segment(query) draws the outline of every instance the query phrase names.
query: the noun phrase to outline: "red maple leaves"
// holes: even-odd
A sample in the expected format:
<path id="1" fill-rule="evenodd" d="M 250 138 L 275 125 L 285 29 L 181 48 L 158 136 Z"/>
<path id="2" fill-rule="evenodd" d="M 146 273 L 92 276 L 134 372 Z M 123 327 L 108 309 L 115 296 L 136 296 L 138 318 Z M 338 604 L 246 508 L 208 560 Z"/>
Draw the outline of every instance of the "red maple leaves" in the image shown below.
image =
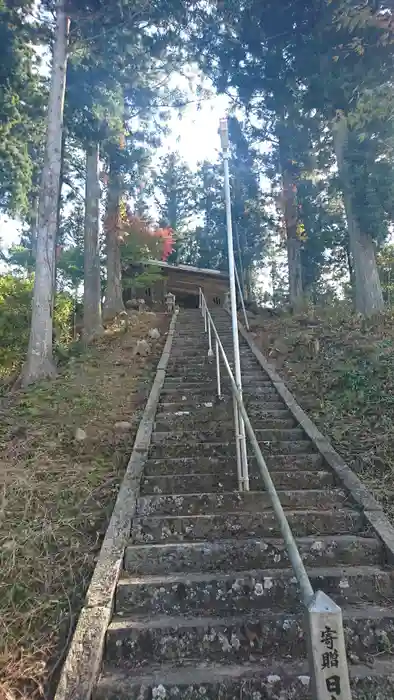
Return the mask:
<path id="1" fill-rule="evenodd" d="M 145 255 L 166 261 L 174 249 L 174 243 L 173 230 L 169 227 L 161 228 L 157 228 L 152 221 L 132 213 L 128 205 L 124 203 L 122 203 L 116 213 L 106 216 L 105 226 L 106 232 L 116 236 L 119 243 L 123 243 L 132 242 L 136 248 L 140 250 L 141 254 Z"/>

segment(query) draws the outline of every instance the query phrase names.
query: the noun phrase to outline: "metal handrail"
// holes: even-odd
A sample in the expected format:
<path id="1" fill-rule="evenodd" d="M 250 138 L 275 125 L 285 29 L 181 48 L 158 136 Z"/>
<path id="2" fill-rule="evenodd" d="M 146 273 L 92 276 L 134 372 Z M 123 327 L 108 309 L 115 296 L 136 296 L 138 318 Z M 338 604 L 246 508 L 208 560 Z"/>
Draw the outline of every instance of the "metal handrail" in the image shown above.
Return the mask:
<path id="1" fill-rule="evenodd" d="M 342 611 L 327 595 L 319 591 L 315 594 L 295 540 L 265 460 L 263 456 L 243 401 L 242 395 L 238 388 L 227 357 L 201 288 L 199 289 L 200 305 L 209 342 L 208 356 L 213 358 L 212 341 L 212 332 L 215 339 L 215 346 L 218 395 L 221 399 L 220 354 L 230 380 L 232 393 L 246 428 L 266 490 L 269 494 L 272 506 L 280 528 L 288 556 L 301 592 L 302 601 L 307 611 L 307 637 L 311 668 L 311 679 L 314 700 L 329 700 L 334 696 L 329 687 L 341 689 L 340 696 L 341 700 L 351 700 L 351 696 L 344 638 L 342 616 Z M 335 650 L 335 656 L 326 658 L 328 646 L 324 651 L 324 641 L 330 633 L 334 639 L 330 639 L 330 651 Z M 336 673 L 327 675 L 323 672 L 329 670 L 334 667 Z M 331 668 L 330 658 L 334 660 Z M 235 429 L 237 433 L 237 423 Z"/>

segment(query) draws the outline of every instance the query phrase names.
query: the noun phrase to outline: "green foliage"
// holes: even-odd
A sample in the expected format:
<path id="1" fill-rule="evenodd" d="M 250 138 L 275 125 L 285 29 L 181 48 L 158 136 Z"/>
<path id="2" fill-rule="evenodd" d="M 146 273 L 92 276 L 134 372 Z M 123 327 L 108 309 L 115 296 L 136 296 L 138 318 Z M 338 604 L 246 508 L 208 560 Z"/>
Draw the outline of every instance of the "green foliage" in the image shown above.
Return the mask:
<path id="1" fill-rule="evenodd" d="M 383 246 L 379 252 L 377 257 L 377 261 L 385 302 L 390 306 L 392 306 L 394 302 L 394 244 L 388 244 Z"/>
<path id="2" fill-rule="evenodd" d="M 393 219 L 392 207 L 394 178 L 390 155 L 393 149 L 392 108 L 393 101 L 392 78 L 394 64 L 392 48 L 392 26 L 388 17 L 378 13 L 379 2 L 355 3 L 351 0 L 337 2 L 309 3 L 293 0 L 289 3 L 223 0 L 219 3 L 210 3 L 205 12 L 196 13 L 196 29 L 191 40 L 195 47 L 195 56 L 221 93 L 230 93 L 246 111 L 255 141 L 268 139 L 271 145 L 266 172 L 276 191 L 281 187 L 280 178 L 284 162 L 295 164 L 293 181 L 297 187 L 297 201 L 301 204 L 296 224 L 306 233 L 302 245 L 303 280 L 306 287 L 319 287 L 327 271 L 327 260 L 339 261 L 345 270 L 349 244 L 344 219 L 343 203 L 331 217 L 329 195 L 337 202 L 338 194 L 330 185 L 334 179 L 332 167 L 335 161 L 331 136 L 333 121 L 338 111 L 346 115 L 350 131 L 348 162 L 348 184 L 356 218 L 363 232 L 381 244 Z M 305 183 L 309 173 L 319 177 L 319 185 Z M 285 157 L 278 158 L 279 145 L 285 141 Z"/>
<path id="3" fill-rule="evenodd" d="M 171 228 L 174 233 L 175 243 L 174 250 L 167 261 L 171 263 L 181 260 L 187 241 L 190 221 L 195 211 L 195 196 L 196 178 L 186 163 L 181 159 L 179 153 L 171 152 L 163 157 L 159 162 L 158 171 L 154 184 L 159 212 L 159 222 L 160 226 Z"/>
<path id="4" fill-rule="evenodd" d="M 38 59 L 34 47 L 36 25 L 28 17 L 33 2 L 25 1 L 15 3 L 10 0 L 0 0 L 0 209 L 12 214 L 28 215 L 30 208 L 30 196 L 39 162 L 38 154 L 40 150 L 44 133 L 45 84 L 37 70 Z"/>
<path id="5" fill-rule="evenodd" d="M 82 283 L 84 278 L 84 256 L 83 249 L 78 246 L 71 246 L 61 251 L 57 264 L 57 269 L 60 274 L 62 282 L 62 286 L 69 287 L 76 291 Z"/>
<path id="6" fill-rule="evenodd" d="M 33 278 L 21 279 L 10 274 L 0 275 L 0 379 L 19 371 L 24 360 L 28 345 L 33 287 Z M 73 301 L 69 294 L 58 294 L 56 301 L 54 315 L 54 322 L 56 343 L 60 345 L 66 345 L 72 341 L 72 325 Z"/>
<path id="7" fill-rule="evenodd" d="M 144 269 L 140 272 L 137 272 L 133 277 L 129 277 L 126 275 L 123 276 L 123 287 L 126 289 L 131 289 L 136 291 L 144 289 L 148 289 L 158 282 L 163 279 L 163 277 L 159 270 L 155 270 L 153 266 L 149 266 L 148 268 Z"/>
<path id="8" fill-rule="evenodd" d="M 30 310 L 33 286 L 33 279 L 25 280 L 19 279 L 10 275 L 1 275 L 0 280 L 0 378 L 12 373 L 19 369 L 26 351 L 29 337 Z"/>

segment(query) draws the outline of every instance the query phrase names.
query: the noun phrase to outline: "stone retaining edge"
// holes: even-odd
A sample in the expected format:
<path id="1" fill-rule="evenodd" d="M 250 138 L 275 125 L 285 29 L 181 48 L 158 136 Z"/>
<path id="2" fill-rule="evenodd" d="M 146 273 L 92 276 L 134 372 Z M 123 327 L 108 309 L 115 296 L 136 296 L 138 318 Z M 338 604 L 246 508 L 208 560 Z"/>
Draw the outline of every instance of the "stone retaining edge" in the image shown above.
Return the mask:
<path id="1" fill-rule="evenodd" d="M 106 631 L 112 615 L 115 591 L 123 563 L 124 551 L 128 541 L 138 496 L 141 476 L 147 457 L 158 403 L 170 355 L 178 312 L 175 312 L 171 321 L 167 338 L 157 369 L 156 374 L 135 439 L 131 456 L 116 501 L 86 596 L 61 674 L 54 700 L 90 700 L 100 670 Z"/>
<path id="2" fill-rule="evenodd" d="M 333 447 L 327 438 L 323 435 L 297 402 L 273 366 L 266 359 L 242 324 L 238 321 L 239 331 L 248 344 L 254 355 L 263 369 L 268 375 L 277 391 L 294 417 L 303 429 L 327 463 L 335 473 L 342 484 L 355 502 L 362 510 L 367 521 L 384 545 L 387 557 L 389 563 L 394 564 L 394 528 L 385 515 L 381 506 L 362 483 L 358 477 L 349 467 Z"/>

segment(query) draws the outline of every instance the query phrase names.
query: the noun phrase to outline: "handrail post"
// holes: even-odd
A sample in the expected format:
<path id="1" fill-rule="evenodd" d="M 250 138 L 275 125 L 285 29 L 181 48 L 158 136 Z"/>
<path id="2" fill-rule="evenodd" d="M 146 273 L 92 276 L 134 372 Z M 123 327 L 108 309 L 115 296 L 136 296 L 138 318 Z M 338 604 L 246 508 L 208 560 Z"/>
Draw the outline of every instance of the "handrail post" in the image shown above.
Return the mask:
<path id="1" fill-rule="evenodd" d="M 242 394 L 242 381 L 240 359 L 238 327 L 236 293 L 235 272 L 233 239 L 231 205 L 230 184 L 229 169 L 229 151 L 227 119 L 225 118 L 220 120 L 220 125 L 219 130 L 220 134 L 223 158 L 227 233 L 227 238 L 231 310 L 233 345 L 234 356 L 235 378 L 238 391 Z M 240 460 L 240 469 L 244 489 L 249 490 L 248 464 L 245 432 L 245 428 L 242 416 L 240 415 L 237 407 L 234 412 L 238 414 L 238 421 L 235 421 L 236 443 L 240 445 L 237 451 L 237 460 Z"/>
<path id="2" fill-rule="evenodd" d="M 240 436 L 240 418 L 238 406 L 236 398 L 233 391 L 233 405 L 234 421 L 235 441 L 236 451 L 237 471 L 238 487 L 240 492 L 244 491 L 244 477 L 242 465 L 241 445 Z"/>
<path id="3" fill-rule="evenodd" d="M 217 386 L 217 390 L 218 398 L 220 399 L 222 398 L 221 387 L 220 364 L 220 356 L 219 347 L 217 339 L 215 339 L 215 350 L 216 364 Z"/>
<path id="4" fill-rule="evenodd" d="M 342 614 L 341 609 L 323 591 L 318 591 L 313 597 L 306 609 L 305 626 L 310 667 L 311 685 L 311 694 L 314 700 L 329 700 L 336 698 L 343 700 L 351 700 L 351 694 L 344 636 Z"/>
<path id="5" fill-rule="evenodd" d="M 208 356 L 209 358 L 213 357 L 212 343 L 211 324 L 209 317 L 208 319 L 208 346 L 209 344 L 208 352 Z"/>

